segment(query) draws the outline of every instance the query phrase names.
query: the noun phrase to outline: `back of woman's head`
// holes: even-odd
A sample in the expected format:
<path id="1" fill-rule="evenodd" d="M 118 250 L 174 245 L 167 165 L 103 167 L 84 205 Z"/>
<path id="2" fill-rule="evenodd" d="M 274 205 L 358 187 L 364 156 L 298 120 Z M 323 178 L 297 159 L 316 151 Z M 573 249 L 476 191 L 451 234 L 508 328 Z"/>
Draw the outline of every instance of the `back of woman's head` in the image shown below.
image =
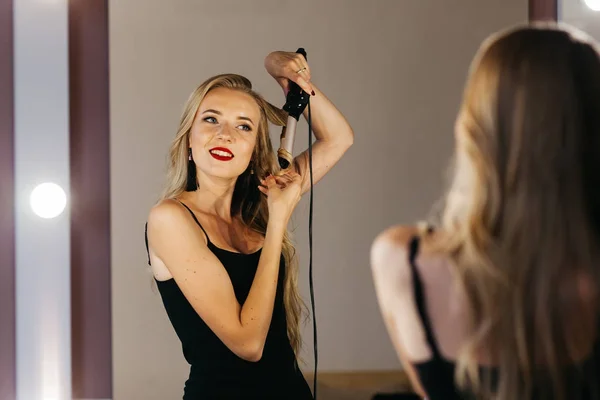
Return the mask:
<path id="1" fill-rule="evenodd" d="M 591 40 L 560 27 L 545 24 L 520 27 L 494 36 L 484 43 L 472 67 L 456 129 L 457 142 L 454 180 L 448 197 L 443 222 L 451 241 L 448 245 L 468 304 L 472 334 L 459 358 L 458 381 L 488 391 L 491 384 L 477 377 L 476 360 L 484 353 L 499 367 L 500 379 L 494 399 L 526 399 L 534 392 L 540 395 L 553 393 L 554 398 L 575 398 L 571 392 L 561 394 L 561 389 L 573 383 L 562 373 L 565 366 L 582 362 L 590 356 L 594 343 L 598 343 L 600 246 L 600 57 Z M 582 373 L 600 375 L 597 361 L 595 366 L 589 365 Z"/>

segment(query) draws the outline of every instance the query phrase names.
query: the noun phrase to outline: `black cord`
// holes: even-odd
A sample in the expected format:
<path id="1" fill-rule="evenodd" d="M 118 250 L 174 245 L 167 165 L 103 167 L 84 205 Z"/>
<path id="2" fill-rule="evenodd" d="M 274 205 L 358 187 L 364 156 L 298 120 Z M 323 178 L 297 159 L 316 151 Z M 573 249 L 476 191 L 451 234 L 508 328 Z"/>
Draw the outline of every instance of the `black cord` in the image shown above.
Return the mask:
<path id="1" fill-rule="evenodd" d="M 312 262 L 313 258 L 313 231 L 312 227 L 313 219 L 313 176 L 312 153 L 312 135 L 311 112 L 310 99 L 308 102 L 308 150 L 309 159 L 310 189 L 309 220 L 309 282 L 311 302 L 313 318 L 314 356 L 313 396 L 313 398 L 316 400 L 317 396 L 317 366 L 318 362 L 317 329 L 317 325 L 315 309 Z"/>

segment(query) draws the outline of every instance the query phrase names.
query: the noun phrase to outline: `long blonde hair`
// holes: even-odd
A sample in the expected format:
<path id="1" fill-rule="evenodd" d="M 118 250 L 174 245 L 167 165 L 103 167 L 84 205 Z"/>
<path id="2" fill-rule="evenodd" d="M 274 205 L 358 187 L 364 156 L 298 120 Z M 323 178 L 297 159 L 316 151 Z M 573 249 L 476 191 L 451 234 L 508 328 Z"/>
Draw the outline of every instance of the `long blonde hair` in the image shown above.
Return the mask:
<path id="1" fill-rule="evenodd" d="M 470 335 L 459 352 L 456 373 L 457 383 L 486 399 L 531 399 L 534 393 L 541 398 L 568 398 L 567 388 L 574 390 L 564 373 L 565 366 L 580 363 L 600 338 L 597 328 L 599 319 L 600 259 L 600 57 L 591 42 L 550 23 L 514 28 L 494 36 L 484 43 L 472 65 L 456 127 L 457 145 L 453 180 L 446 201 L 441 223 L 445 239 L 441 247 L 450 255 L 457 278 L 466 300 Z M 596 365 L 587 364 L 581 371 L 579 389 L 592 387 L 600 372 L 596 355 Z M 497 368 L 499 381 L 480 371 L 478 361 L 485 354 Z"/>
<path id="2" fill-rule="evenodd" d="M 246 226 L 264 235 L 266 231 L 269 215 L 266 199 L 257 188 L 260 179 L 280 171 L 269 135 L 269 122 L 277 126 L 285 126 L 287 119 L 287 113 L 271 104 L 253 90 L 251 82 L 245 77 L 235 74 L 220 74 L 208 79 L 195 89 L 189 97 L 183 111 L 176 135 L 170 147 L 166 186 L 160 200 L 176 198 L 185 191 L 188 174 L 188 152 L 190 131 L 201 102 L 210 91 L 217 88 L 227 88 L 249 94 L 256 102 L 262 112 L 258 126 L 256 145 L 253 152 L 251 164 L 238 178 L 234 190 L 231 211 L 233 217 L 239 217 Z M 287 333 L 292 347 L 297 355 L 301 347 L 300 320 L 306 307 L 299 293 L 298 286 L 298 263 L 295 250 L 288 231 L 283 238 L 282 252 L 285 260 L 284 302 L 287 324 Z M 249 173 L 252 167 L 254 174 Z"/>

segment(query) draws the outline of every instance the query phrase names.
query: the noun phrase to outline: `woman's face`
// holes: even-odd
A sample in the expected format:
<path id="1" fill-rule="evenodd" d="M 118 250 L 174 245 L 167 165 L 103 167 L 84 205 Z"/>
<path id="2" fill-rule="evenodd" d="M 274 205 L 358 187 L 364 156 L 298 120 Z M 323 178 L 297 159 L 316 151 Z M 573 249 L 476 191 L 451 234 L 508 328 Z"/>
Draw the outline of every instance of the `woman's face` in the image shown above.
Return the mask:
<path id="1" fill-rule="evenodd" d="M 196 115 L 190 131 L 190 143 L 199 178 L 203 175 L 216 178 L 235 179 L 246 170 L 251 160 L 257 137 L 257 133 L 260 119 L 260 108 L 254 99 L 249 95 L 240 91 L 224 88 L 218 88 L 210 91 L 203 100 Z"/>

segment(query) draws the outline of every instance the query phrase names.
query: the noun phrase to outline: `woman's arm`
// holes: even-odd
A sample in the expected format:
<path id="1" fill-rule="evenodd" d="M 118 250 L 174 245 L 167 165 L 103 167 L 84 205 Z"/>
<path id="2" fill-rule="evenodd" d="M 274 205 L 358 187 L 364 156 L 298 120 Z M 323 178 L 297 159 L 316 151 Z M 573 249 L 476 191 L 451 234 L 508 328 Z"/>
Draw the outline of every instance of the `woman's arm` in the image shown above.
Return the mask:
<path id="1" fill-rule="evenodd" d="M 425 360 L 433 356 L 426 342 L 424 330 L 417 312 L 412 281 L 412 276 L 408 260 L 408 247 L 411 238 L 418 232 L 416 228 L 397 226 L 388 229 L 380 234 L 373 243 L 371 250 L 371 265 L 374 284 L 380 310 L 391 341 L 416 393 L 422 397 L 426 397 L 426 393 L 419 380 L 415 369 L 412 365 L 411 360 Z"/>
<path id="2" fill-rule="evenodd" d="M 183 208 L 174 201 L 165 201 L 153 208 L 149 215 L 148 226 L 149 245 L 153 256 L 165 264 L 186 298 L 198 314 L 229 349 L 241 358 L 251 362 L 260 360 L 271 320 L 276 292 L 283 238 L 287 223 L 282 218 L 269 218 L 264 243 L 255 277 L 251 289 L 243 306 L 237 302 L 230 278 L 218 258 L 208 249 L 206 239 L 202 231 Z"/>
<path id="3" fill-rule="evenodd" d="M 354 132 L 346 119 L 330 100 L 316 86 L 311 80 L 311 73 L 307 63 L 303 56 L 297 53 L 279 52 L 274 52 L 266 56 L 265 63 L 267 70 L 278 82 L 286 95 L 288 88 L 288 80 L 294 81 L 308 93 L 314 92 L 310 99 L 312 127 L 316 140 L 312 147 L 313 183 L 320 181 L 333 167 L 353 144 Z M 302 177 L 302 195 L 310 189 L 309 164 L 308 149 L 295 157 L 296 170 Z M 303 115 L 308 119 L 308 106 L 304 111 Z M 299 73 L 297 71 L 306 68 Z"/>

